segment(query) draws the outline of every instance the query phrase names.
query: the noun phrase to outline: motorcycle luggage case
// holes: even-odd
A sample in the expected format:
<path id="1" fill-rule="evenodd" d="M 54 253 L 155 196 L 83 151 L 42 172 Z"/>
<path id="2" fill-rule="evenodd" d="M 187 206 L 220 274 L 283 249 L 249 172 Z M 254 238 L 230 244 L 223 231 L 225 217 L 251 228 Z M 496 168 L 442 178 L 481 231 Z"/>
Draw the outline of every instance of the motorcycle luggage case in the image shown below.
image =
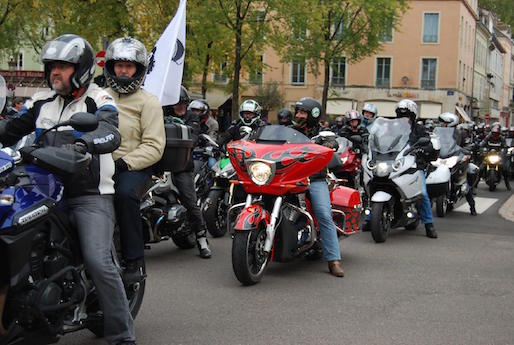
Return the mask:
<path id="1" fill-rule="evenodd" d="M 165 123 L 166 143 L 164 153 L 161 159 L 156 165 L 155 169 L 159 172 L 167 171 L 172 172 L 178 172 L 184 170 L 190 158 L 193 146 L 193 142 L 190 127 L 182 124 L 172 123 Z"/>
<path id="2" fill-rule="evenodd" d="M 435 170 L 431 172 L 426 179 L 426 183 L 427 191 L 429 198 L 435 198 L 442 195 L 446 195 L 449 191 L 451 175 L 450 170 L 445 166 L 438 166 Z"/>
<path id="3" fill-rule="evenodd" d="M 337 210 L 343 211 L 345 215 L 345 220 L 341 219 L 341 215 L 333 212 L 333 217 L 336 225 L 341 229 L 345 228 L 343 233 L 338 233 L 338 235 L 351 235 L 357 232 L 359 228 L 362 205 L 360 194 L 357 190 L 343 186 L 336 186 L 331 192 L 331 199 L 333 208 Z"/>

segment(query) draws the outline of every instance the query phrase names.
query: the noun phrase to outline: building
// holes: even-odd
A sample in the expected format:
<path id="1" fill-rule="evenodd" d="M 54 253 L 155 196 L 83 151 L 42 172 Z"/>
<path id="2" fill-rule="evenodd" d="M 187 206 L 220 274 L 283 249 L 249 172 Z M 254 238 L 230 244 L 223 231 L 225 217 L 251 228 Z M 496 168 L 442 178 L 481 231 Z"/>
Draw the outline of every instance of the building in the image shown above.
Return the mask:
<path id="1" fill-rule="evenodd" d="M 511 119 L 512 113 L 511 105 L 513 98 L 513 91 L 514 81 L 512 80 L 512 76 L 514 67 L 513 62 L 513 57 L 512 53 L 514 48 L 514 44 L 512 38 L 512 33 L 509 27 L 504 25 L 494 27 L 498 40 L 504 49 L 505 52 L 502 57 L 503 62 L 502 85 L 501 97 L 499 105 L 500 117 L 500 123 L 504 126 L 509 126 L 513 123 Z"/>
<path id="2" fill-rule="evenodd" d="M 491 44 L 491 30 L 489 29 L 488 22 L 490 21 L 489 12 L 479 9 L 479 19 L 476 25 L 475 52 L 473 87 L 473 109 L 472 113 L 473 117 L 476 122 L 483 122 L 486 115 L 490 113 L 489 90 L 490 82 L 490 78 L 488 74 L 489 58 L 489 48 Z"/>

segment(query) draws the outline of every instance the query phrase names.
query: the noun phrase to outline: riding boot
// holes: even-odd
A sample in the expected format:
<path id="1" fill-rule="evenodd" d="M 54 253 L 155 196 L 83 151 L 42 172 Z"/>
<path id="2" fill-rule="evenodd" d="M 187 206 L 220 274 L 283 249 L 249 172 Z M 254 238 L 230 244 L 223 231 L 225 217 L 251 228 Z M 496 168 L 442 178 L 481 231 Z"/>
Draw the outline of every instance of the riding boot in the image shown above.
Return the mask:
<path id="1" fill-rule="evenodd" d="M 475 201 L 473 197 L 472 190 L 470 189 L 466 195 L 466 199 L 470 207 L 470 213 L 472 216 L 476 216 L 477 214 L 475 207 Z"/>
<path id="2" fill-rule="evenodd" d="M 341 266 L 341 260 L 334 260 L 332 261 L 328 261 L 328 265 L 330 273 L 334 276 L 339 277 L 344 277 L 344 272 Z"/>
<path id="3" fill-rule="evenodd" d="M 206 259 L 211 258 L 212 254 L 211 249 L 210 251 L 209 245 L 206 234 L 206 230 L 204 230 L 196 234 L 196 238 L 197 246 L 199 250 L 199 253 L 200 257 Z"/>
<path id="4" fill-rule="evenodd" d="M 124 271 L 123 269 L 122 279 L 125 286 L 129 286 L 136 283 L 140 282 L 146 278 L 146 274 L 144 257 L 132 260 L 127 260 Z"/>
<path id="5" fill-rule="evenodd" d="M 438 236 L 436 231 L 432 223 L 427 223 L 426 225 L 425 223 L 426 235 L 427 237 L 432 238 L 437 238 Z"/>

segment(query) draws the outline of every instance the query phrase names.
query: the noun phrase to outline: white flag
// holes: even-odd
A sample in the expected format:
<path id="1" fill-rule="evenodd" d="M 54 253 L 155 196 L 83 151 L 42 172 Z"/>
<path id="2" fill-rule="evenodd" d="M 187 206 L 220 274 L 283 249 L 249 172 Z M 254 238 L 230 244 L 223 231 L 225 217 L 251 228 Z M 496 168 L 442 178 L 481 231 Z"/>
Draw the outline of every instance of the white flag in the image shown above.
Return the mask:
<path id="1" fill-rule="evenodd" d="M 162 106 L 176 104 L 179 100 L 185 54 L 185 33 L 186 11 L 186 0 L 181 0 L 175 16 L 160 37 L 150 55 L 150 60 L 147 75 L 143 85 L 145 90 L 157 96 Z"/>

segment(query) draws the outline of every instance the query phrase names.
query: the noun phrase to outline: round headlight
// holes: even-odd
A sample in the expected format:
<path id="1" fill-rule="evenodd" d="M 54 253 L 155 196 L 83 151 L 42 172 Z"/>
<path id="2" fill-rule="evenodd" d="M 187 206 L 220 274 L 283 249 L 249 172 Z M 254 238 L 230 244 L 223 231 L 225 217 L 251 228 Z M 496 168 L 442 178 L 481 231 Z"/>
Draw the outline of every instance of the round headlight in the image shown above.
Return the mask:
<path id="1" fill-rule="evenodd" d="M 389 164 L 386 162 L 381 162 L 377 164 L 376 174 L 379 176 L 384 176 L 388 174 L 389 172 Z"/>
<path id="2" fill-rule="evenodd" d="M 500 162 L 500 157 L 497 155 L 490 155 L 489 157 L 488 155 L 488 160 L 490 164 L 496 164 Z"/>
<path id="3" fill-rule="evenodd" d="M 271 180 L 272 174 L 272 169 L 270 165 L 263 162 L 253 162 L 248 164 L 248 172 L 254 183 L 258 185 L 264 185 L 268 184 Z"/>

